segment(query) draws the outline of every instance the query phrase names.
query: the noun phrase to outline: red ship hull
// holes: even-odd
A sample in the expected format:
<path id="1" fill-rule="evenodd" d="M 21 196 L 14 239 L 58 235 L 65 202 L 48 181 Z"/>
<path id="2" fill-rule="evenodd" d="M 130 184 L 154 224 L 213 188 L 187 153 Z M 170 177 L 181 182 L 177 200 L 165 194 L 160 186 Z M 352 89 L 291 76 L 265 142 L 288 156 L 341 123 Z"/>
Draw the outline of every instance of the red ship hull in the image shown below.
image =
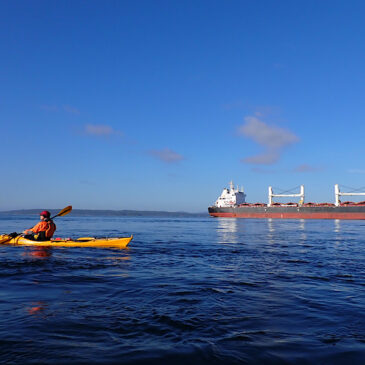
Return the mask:
<path id="1" fill-rule="evenodd" d="M 281 206 L 271 207 L 235 207 L 225 208 L 209 207 L 208 210 L 210 215 L 214 217 L 241 218 L 256 218 L 260 219 L 264 218 L 283 219 L 325 219 L 358 220 L 365 220 L 365 205 L 358 206 L 340 206 L 336 207 L 332 206 L 328 207 L 285 207 Z"/>

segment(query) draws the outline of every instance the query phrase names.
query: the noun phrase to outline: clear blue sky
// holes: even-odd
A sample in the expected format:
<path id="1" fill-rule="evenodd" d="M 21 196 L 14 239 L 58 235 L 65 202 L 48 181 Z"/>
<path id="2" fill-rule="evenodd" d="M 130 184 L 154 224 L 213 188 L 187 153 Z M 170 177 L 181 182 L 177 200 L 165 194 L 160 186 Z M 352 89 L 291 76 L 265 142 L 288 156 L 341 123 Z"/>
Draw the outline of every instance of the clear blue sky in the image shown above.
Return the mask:
<path id="1" fill-rule="evenodd" d="M 307 201 L 334 201 L 334 183 L 356 188 L 365 186 L 365 67 L 365 1 L 310 0 L 299 1 L 211 1 L 8 1 L 0 2 L 0 118 L 2 178 L 0 182 L 0 210 L 24 208 L 62 208 L 69 204 L 82 209 L 136 209 L 204 212 L 230 180 L 244 187 L 250 202 L 267 201 L 267 187 L 271 185 L 284 190 L 305 184 Z"/>

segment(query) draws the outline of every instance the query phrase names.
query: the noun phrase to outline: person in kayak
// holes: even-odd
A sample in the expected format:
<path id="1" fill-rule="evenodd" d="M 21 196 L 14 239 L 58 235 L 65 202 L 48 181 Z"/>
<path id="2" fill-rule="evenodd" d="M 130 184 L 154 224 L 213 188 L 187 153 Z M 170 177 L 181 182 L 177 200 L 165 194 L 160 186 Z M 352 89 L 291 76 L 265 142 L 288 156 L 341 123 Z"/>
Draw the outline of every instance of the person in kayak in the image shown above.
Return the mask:
<path id="1" fill-rule="evenodd" d="M 25 238 L 37 241 L 46 241 L 51 239 L 53 235 L 56 230 L 56 226 L 53 221 L 50 217 L 50 212 L 48 211 L 42 211 L 40 214 L 40 222 L 36 224 L 33 228 L 23 231 L 24 236 Z"/>

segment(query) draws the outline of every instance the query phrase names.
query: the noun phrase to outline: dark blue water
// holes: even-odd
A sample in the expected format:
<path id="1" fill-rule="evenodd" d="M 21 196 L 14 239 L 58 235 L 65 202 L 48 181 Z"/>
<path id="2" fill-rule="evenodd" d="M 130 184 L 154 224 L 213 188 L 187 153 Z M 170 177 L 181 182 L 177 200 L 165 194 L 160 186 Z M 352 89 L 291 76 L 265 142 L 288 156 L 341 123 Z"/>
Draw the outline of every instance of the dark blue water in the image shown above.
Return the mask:
<path id="1" fill-rule="evenodd" d="M 128 249 L 70 248 L 41 249 L 0 245 L 0 363 L 23 364 L 272 364 L 365 364 L 365 221 L 212 219 L 208 218 L 168 219 L 164 218 L 76 217 L 68 216 L 57 219 L 59 236 L 122 236 L 133 234 L 134 238 Z M 9 219 L 0 218 L 0 232 L 20 231 L 33 225 L 38 217 L 20 217 Z"/>

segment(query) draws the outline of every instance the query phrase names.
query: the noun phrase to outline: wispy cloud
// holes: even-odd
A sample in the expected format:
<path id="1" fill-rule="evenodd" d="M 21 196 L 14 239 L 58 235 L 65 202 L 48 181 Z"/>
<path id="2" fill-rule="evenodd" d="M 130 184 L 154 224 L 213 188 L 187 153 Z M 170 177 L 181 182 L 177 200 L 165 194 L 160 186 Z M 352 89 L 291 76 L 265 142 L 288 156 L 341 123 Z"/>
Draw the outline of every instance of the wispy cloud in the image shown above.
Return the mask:
<path id="1" fill-rule="evenodd" d="M 348 173 L 357 174 L 365 174 L 365 169 L 360 169 L 356 168 L 354 169 L 350 169 L 349 168 Z"/>
<path id="2" fill-rule="evenodd" d="M 324 168 L 322 167 L 317 167 L 306 164 L 301 164 L 293 169 L 293 172 L 301 173 L 314 172 L 319 172 L 324 170 Z"/>
<path id="3" fill-rule="evenodd" d="M 226 103 L 222 105 L 223 109 L 228 110 L 243 109 L 244 107 L 244 103 L 242 101 L 238 100 L 239 101 L 235 101 L 227 103 Z"/>
<path id="4" fill-rule="evenodd" d="M 273 174 L 280 173 L 284 172 L 282 170 L 274 169 L 270 169 L 258 167 L 252 167 L 251 170 L 253 172 L 263 174 Z"/>
<path id="5" fill-rule="evenodd" d="M 72 114 L 79 115 L 80 113 L 79 109 L 76 108 L 69 105 L 64 105 L 62 109 L 68 113 Z"/>
<path id="6" fill-rule="evenodd" d="M 87 135 L 103 137 L 108 137 L 114 135 L 119 136 L 123 136 L 123 133 L 119 131 L 113 129 L 111 126 L 107 125 L 98 125 L 88 124 L 84 126 L 84 133 Z"/>
<path id="7" fill-rule="evenodd" d="M 241 162 L 243 162 L 251 164 L 266 165 L 270 165 L 275 163 L 279 160 L 280 156 L 279 152 L 275 150 L 268 149 L 267 151 L 261 154 L 260 154 L 242 159 L 241 158 Z"/>
<path id="8" fill-rule="evenodd" d="M 164 162 L 169 163 L 176 163 L 184 159 L 184 157 L 183 156 L 168 148 L 164 148 L 166 149 L 156 150 L 151 150 L 150 149 L 149 154 Z"/>
<path id="9" fill-rule="evenodd" d="M 274 63 L 273 65 L 274 69 L 285 69 L 286 67 L 287 66 L 283 63 Z"/>
<path id="10" fill-rule="evenodd" d="M 61 107 L 60 107 L 56 105 L 47 105 L 45 104 L 40 106 L 40 109 L 50 112 L 58 112 L 63 110 L 64 111 L 70 114 L 72 114 L 79 115 L 80 113 L 79 109 L 71 106 L 69 105 L 64 105 Z"/>
<path id="11" fill-rule="evenodd" d="M 59 111 L 59 107 L 55 105 L 41 105 L 40 108 L 41 109 L 48 112 L 57 112 Z"/>
<path id="12" fill-rule="evenodd" d="M 284 148 L 299 141 L 298 137 L 287 129 L 269 125 L 260 119 L 261 114 L 257 114 L 256 116 L 248 116 L 244 118 L 245 123 L 239 127 L 238 132 L 241 135 L 252 140 L 263 147 L 264 151 L 256 156 L 248 157 L 241 160 L 243 162 L 252 164 L 269 165 L 273 164 L 279 160 Z"/>
<path id="13" fill-rule="evenodd" d="M 293 168 L 285 169 L 278 169 L 276 168 L 272 169 L 265 167 L 256 166 L 251 168 L 251 171 L 258 173 L 272 174 L 279 173 L 301 173 L 320 172 L 322 171 L 326 168 L 322 167 L 320 167 L 312 166 L 307 164 L 303 164 Z"/>

